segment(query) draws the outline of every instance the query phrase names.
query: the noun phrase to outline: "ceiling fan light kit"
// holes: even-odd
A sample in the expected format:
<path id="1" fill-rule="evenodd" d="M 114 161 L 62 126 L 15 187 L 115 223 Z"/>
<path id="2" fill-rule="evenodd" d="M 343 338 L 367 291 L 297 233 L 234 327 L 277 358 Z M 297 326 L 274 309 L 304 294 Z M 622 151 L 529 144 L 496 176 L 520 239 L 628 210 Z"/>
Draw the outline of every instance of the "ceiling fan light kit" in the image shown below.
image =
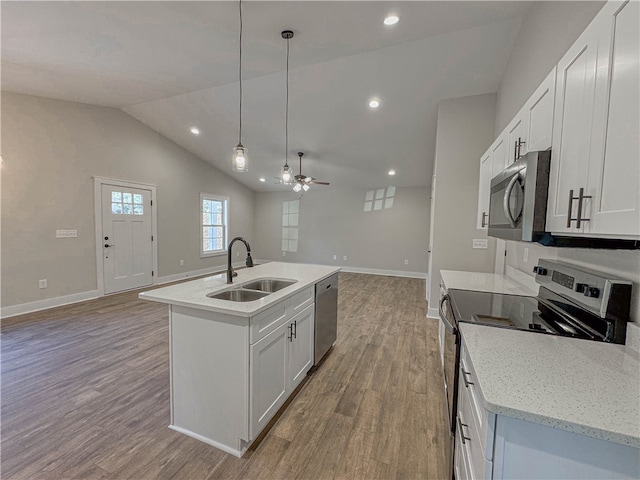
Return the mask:
<path id="1" fill-rule="evenodd" d="M 242 144 L 241 136 L 242 138 L 242 35 L 243 31 L 242 16 L 242 0 L 239 0 L 239 21 L 240 25 L 239 32 L 239 136 L 238 145 L 233 149 L 232 162 L 232 171 L 239 173 L 243 173 L 248 171 L 248 166 L 247 149 Z"/>

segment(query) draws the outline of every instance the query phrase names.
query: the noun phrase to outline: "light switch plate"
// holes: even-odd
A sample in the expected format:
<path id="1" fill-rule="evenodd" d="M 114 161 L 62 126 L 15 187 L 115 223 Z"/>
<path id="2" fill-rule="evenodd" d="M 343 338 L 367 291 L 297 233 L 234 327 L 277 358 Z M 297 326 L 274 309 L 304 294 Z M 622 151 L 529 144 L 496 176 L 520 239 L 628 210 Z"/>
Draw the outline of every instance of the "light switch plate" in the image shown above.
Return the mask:
<path id="1" fill-rule="evenodd" d="M 488 247 L 488 240 L 486 239 L 473 239 L 472 244 L 472 248 L 475 249 L 487 249 Z"/>
<path id="2" fill-rule="evenodd" d="M 56 230 L 56 238 L 74 238 L 78 237 L 77 230 Z"/>

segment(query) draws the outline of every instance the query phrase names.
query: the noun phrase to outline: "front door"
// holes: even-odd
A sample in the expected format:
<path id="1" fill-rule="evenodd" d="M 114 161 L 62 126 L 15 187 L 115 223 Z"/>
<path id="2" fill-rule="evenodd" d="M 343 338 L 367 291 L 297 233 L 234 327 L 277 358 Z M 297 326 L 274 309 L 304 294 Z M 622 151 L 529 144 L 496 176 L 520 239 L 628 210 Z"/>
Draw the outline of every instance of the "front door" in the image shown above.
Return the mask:
<path id="1" fill-rule="evenodd" d="M 152 285 L 153 254 L 152 239 L 151 190 L 142 189 L 102 184 L 102 243 L 104 282 L 104 290 L 106 294 Z"/>

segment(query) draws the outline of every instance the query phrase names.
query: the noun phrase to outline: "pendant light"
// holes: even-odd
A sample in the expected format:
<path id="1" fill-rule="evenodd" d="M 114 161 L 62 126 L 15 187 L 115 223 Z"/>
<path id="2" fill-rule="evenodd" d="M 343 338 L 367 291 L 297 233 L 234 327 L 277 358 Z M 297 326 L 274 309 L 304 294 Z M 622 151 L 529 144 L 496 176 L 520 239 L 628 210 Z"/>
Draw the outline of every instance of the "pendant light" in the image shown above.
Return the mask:
<path id="1" fill-rule="evenodd" d="M 289 41 L 294 35 L 293 31 L 289 30 L 285 30 L 281 32 L 281 37 L 287 41 L 286 60 L 286 100 L 285 123 L 285 165 L 284 165 L 280 176 L 282 183 L 288 185 L 292 183 L 293 177 L 293 173 L 288 165 L 288 120 L 289 98 Z"/>
<path id="2" fill-rule="evenodd" d="M 242 144 L 242 62 L 242 35 L 243 31 L 242 16 L 242 0 L 239 0 L 239 18 L 240 22 L 239 35 L 239 138 L 238 145 L 233 149 L 232 164 L 232 168 L 234 172 L 242 173 L 248 171 L 248 166 L 247 149 Z"/>

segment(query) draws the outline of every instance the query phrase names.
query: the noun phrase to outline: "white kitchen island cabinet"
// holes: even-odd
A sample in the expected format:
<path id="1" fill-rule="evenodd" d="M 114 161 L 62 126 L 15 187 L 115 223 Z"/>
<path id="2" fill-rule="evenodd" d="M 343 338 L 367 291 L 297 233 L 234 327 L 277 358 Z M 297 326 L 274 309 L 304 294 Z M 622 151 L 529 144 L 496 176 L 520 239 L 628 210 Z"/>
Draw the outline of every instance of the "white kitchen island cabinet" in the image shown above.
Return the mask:
<path id="1" fill-rule="evenodd" d="M 171 428 L 237 456 L 241 457 L 313 367 L 314 347 L 315 284 L 337 272 L 339 268 L 309 265 L 281 264 L 276 262 L 241 270 L 233 285 L 227 285 L 224 274 L 142 293 L 141 298 L 170 304 L 170 358 Z M 263 277 L 294 280 L 294 284 L 254 301 L 237 302 L 208 298 L 207 294 L 233 288 Z"/>

